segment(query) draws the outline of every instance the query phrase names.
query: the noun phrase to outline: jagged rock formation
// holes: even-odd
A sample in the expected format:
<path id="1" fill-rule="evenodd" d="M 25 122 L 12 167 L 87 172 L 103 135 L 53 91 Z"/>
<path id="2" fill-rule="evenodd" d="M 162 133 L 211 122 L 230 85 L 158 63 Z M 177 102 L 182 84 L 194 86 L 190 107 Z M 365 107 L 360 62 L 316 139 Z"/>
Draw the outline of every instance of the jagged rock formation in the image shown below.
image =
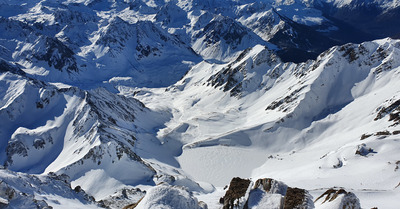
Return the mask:
<path id="1" fill-rule="evenodd" d="M 107 173 L 122 181 L 135 181 L 151 180 L 156 171 L 147 164 L 133 151 L 136 143 L 135 132 L 135 118 L 138 113 L 146 110 L 143 104 L 136 100 L 113 94 L 104 89 L 97 89 L 89 91 L 85 91 L 72 87 L 61 88 L 12 74 L 7 73 L 2 76 L 1 82 L 6 83 L 4 92 L 10 92 L 2 97 L 9 100 L 2 104 L 0 112 L 1 126 L 7 128 L 8 132 L 1 132 L 1 137 L 10 140 L 4 140 L 1 144 L 1 149 L 5 155 L 4 165 L 10 169 L 29 173 L 56 172 L 67 174 L 73 179 L 79 178 L 92 169 L 100 168 L 104 166 L 116 168 Z M 125 177 L 118 172 L 117 167 L 127 163 L 131 165 L 131 169 Z M 136 178 L 130 175 L 138 172 Z M 30 118 L 24 118 L 25 114 L 29 114 Z"/>
<path id="2" fill-rule="evenodd" d="M 355 193 L 347 192 L 343 189 L 329 189 L 315 200 L 315 206 L 327 208 L 354 209 L 360 209 L 361 207 L 359 201 L 359 199 L 353 194 Z"/>
<path id="3" fill-rule="evenodd" d="M 295 209 L 306 208 L 314 208 L 314 205 L 312 201 L 312 198 L 308 192 L 309 191 L 303 190 L 305 189 L 293 188 L 289 187 L 287 190 L 284 200 L 283 208 L 286 209 L 297 208 Z"/>
<path id="4" fill-rule="evenodd" d="M 220 203 L 222 203 L 224 209 L 239 208 L 248 208 L 247 198 L 248 194 L 247 195 L 249 186 L 251 186 L 251 181 L 247 179 L 242 179 L 237 177 L 232 179 L 229 185 L 229 187 L 223 198 L 220 199 Z"/>
<path id="5" fill-rule="evenodd" d="M 0 208 L 43 208 L 47 209 L 54 208 L 48 205 L 51 204 L 61 204 L 57 201 L 63 201 L 66 199 L 74 199 L 77 201 L 73 203 L 72 202 L 71 207 L 83 207 L 87 206 L 96 207 L 97 203 L 95 202 L 94 198 L 88 195 L 82 190 L 73 190 L 71 187 L 68 176 L 64 175 L 57 175 L 51 172 L 48 176 L 32 175 L 15 172 L 1 168 L 0 171 Z M 60 199 L 47 199 L 49 194 L 58 195 Z"/>
<path id="6" fill-rule="evenodd" d="M 220 199 L 220 203 L 223 204 L 224 209 L 238 208 L 243 209 L 254 208 L 252 209 L 261 208 L 295 208 L 312 209 L 314 206 L 311 195 L 306 190 L 297 188 L 292 188 L 281 182 L 269 178 L 263 179 L 259 179 L 254 183 L 247 179 L 243 179 L 236 177 L 231 180 L 228 190 L 226 192 L 225 196 Z"/>

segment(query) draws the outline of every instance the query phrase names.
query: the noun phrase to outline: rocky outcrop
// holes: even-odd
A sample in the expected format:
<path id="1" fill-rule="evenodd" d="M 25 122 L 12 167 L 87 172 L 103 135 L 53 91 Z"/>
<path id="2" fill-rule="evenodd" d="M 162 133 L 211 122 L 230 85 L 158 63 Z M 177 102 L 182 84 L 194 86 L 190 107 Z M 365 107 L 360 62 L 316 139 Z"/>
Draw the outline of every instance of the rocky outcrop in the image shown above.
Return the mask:
<path id="1" fill-rule="evenodd" d="M 231 62 L 227 66 L 223 68 L 215 74 L 209 77 L 205 84 L 213 86 L 215 88 L 219 88 L 226 92 L 230 92 L 230 96 L 239 98 L 246 95 L 246 92 L 251 92 L 256 88 L 263 87 L 265 84 L 260 80 L 256 78 L 255 74 L 265 73 L 263 69 L 269 67 L 276 65 L 280 60 L 277 55 L 266 47 L 264 46 L 258 45 L 254 47 L 246 49 L 241 53 Z M 267 72 L 267 76 L 272 79 L 275 79 L 273 74 L 280 74 L 272 69 L 270 72 Z"/>
<path id="2" fill-rule="evenodd" d="M 254 183 L 248 179 L 243 179 L 236 177 L 231 180 L 228 190 L 226 192 L 225 196 L 220 199 L 220 203 L 223 204 L 222 209 L 231 209 L 235 208 L 242 209 L 310 209 L 322 207 L 332 209 L 361 209 L 359 200 L 354 193 L 347 192 L 343 189 L 330 189 L 328 190 L 320 196 L 313 203 L 313 198 L 307 190 L 293 187 L 288 187 L 285 183 L 269 178 L 259 179 Z"/>
<path id="3" fill-rule="evenodd" d="M 251 181 L 247 179 L 242 179 L 238 177 L 237 177 L 231 180 L 229 187 L 224 197 L 220 199 L 220 203 L 224 204 L 223 205 L 223 209 L 244 208 L 248 208 L 247 198 L 248 194 L 248 190 L 251 183 Z"/>
<path id="4" fill-rule="evenodd" d="M 60 71 L 73 72 L 77 72 L 78 69 L 74 52 L 59 40 L 54 38 L 46 37 L 41 37 L 40 41 L 35 42 L 34 49 L 31 51 L 27 51 L 22 54 L 27 54 L 27 57 L 31 58 L 34 63 L 34 59 L 46 62 L 49 66 L 54 68 Z M 28 56 L 32 52 L 32 57 Z"/>
<path id="5" fill-rule="evenodd" d="M 6 169 L 0 168 L 0 208 L 36 208 L 51 209 L 52 207 L 48 205 L 49 200 L 46 196 L 48 197 L 52 195 L 66 198 L 63 200 L 75 200 L 76 206 L 81 205 L 81 207 L 90 205 L 93 206 L 97 205 L 93 197 L 89 196 L 82 190 L 72 189 L 69 181 L 69 177 L 65 175 L 57 175 L 53 173 L 49 173 L 48 175 L 32 175 L 15 172 Z"/>
<path id="6" fill-rule="evenodd" d="M 315 205 L 316 207 L 320 207 L 336 209 L 359 209 L 361 208 L 359 200 L 354 193 L 348 192 L 343 189 L 333 189 L 333 188 L 328 190 L 320 196 L 315 200 Z"/>
<path id="7" fill-rule="evenodd" d="M 312 197 L 307 190 L 288 187 L 285 183 L 269 178 L 259 179 L 254 183 L 250 180 L 236 177 L 232 179 L 228 189 L 224 197 L 220 199 L 220 203 L 223 204 L 223 208 L 226 209 L 236 208 L 245 209 L 251 208 L 256 209 L 268 208 L 281 209 L 281 208 L 290 209 L 296 208 L 309 209 L 314 208 Z"/>
<path id="8" fill-rule="evenodd" d="M 284 200 L 284 204 L 283 208 L 286 209 L 309 209 L 314 208 L 314 205 L 312 201 L 312 197 L 308 192 L 307 190 L 298 188 L 293 188 L 289 187 L 287 190 Z"/>
<path id="9" fill-rule="evenodd" d="M 397 98 L 392 98 L 386 102 L 388 104 L 385 104 L 377 109 L 377 114 L 374 120 L 376 121 L 381 119 L 389 115 L 389 119 L 388 120 L 393 122 L 393 126 L 400 124 L 400 99 L 394 100 Z"/>

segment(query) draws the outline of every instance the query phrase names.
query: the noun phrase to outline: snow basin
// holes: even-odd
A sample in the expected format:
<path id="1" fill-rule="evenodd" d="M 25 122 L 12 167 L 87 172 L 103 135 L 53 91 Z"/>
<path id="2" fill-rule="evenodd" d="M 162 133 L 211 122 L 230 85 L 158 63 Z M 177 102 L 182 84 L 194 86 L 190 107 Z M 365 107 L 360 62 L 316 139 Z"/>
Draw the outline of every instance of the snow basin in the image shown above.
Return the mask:
<path id="1" fill-rule="evenodd" d="M 183 170 L 195 180 L 210 183 L 218 187 L 222 187 L 229 184 L 229 183 L 233 177 L 250 178 L 252 173 L 252 170 L 261 166 L 267 159 L 267 153 L 260 150 L 228 146 L 208 146 L 206 147 L 197 147 L 184 149 L 182 154 L 177 158 Z"/>

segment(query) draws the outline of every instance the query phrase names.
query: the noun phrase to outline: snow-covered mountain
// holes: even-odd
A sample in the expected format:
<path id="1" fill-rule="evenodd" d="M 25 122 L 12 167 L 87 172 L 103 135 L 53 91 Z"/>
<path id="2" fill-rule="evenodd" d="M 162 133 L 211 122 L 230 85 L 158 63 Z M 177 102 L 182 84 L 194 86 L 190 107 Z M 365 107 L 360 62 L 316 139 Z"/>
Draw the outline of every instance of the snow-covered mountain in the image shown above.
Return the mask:
<path id="1" fill-rule="evenodd" d="M 241 51 L 245 50 L 249 46 L 253 46 L 258 44 L 262 44 L 267 45 L 267 42 L 264 41 L 250 30 L 234 20 L 228 17 L 216 16 L 211 22 L 204 27 L 201 32 L 197 34 L 196 40 L 193 45 L 193 49 L 196 51 L 206 59 L 214 59 L 224 61 L 232 59 L 232 56 L 236 56 Z"/>
<path id="2" fill-rule="evenodd" d="M 139 131 L 141 126 L 134 125 L 136 118 L 140 112 L 146 111 L 143 104 L 134 99 L 130 99 L 110 93 L 104 89 L 97 89 L 89 91 L 83 91 L 74 87 L 50 85 L 7 72 L 2 74 L 1 83 L 5 93 L 2 97 L 1 120 L 1 137 L 8 140 L 3 140 L 1 148 L 2 152 L 2 160 L 7 168 L 16 171 L 36 174 L 40 173 L 59 172 L 66 174 L 74 180 L 84 177 L 87 172 L 95 172 L 95 167 L 104 166 L 110 168 L 98 171 L 127 184 L 144 181 L 151 180 L 155 171 L 134 152 L 134 146 L 136 142 L 135 133 Z M 127 176 L 121 175 L 117 168 L 128 165 Z M 139 171 L 140 175 L 132 175 Z"/>
<path id="3" fill-rule="evenodd" d="M 182 0 L 175 1 L 153 0 L 54 0 L 26 1 L 5 0 L 0 2 L 0 140 L 0 208 L 11 208 L 209 208 L 323 208 L 327 209 L 358 208 L 397 208 L 396 201 L 400 196 L 399 186 L 400 86 L 400 41 L 389 37 L 400 33 L 398 27 L 388 27 L 396 23 L 399 5 L 397 1 L 370 1 L 296 0 L 292 1 Z"/>

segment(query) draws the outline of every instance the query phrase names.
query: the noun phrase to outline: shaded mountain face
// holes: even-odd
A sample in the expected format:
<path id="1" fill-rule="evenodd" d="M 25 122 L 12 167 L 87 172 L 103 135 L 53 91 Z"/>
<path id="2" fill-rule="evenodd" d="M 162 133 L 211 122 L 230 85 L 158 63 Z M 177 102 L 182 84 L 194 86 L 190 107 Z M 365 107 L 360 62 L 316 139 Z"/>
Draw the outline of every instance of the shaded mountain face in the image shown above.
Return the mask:
<path id="1" fill-rule="evenodd" d="M 250 30 L 234 20 L 233 19 L 220 16 L 217 16 L 199 32 L 196 36 L 196 40 L 193 45 L 193 49 L 201 55 L 206 59 L 214 59 L 223 61 L 232 59 L 232 55 L 235 56 L 239 52 L 245 49 L 250 45 L 263 44 L 267 45 L 267 42 L 264 41 Z"/>
<path id="2" fill-rule="evenodd" d="M 134 122 L 138 112 L 146 111 L 144 105 L 135 99 L 130 99 L 112 94 L 104 89 L 98 89 L 90 91 L 83 91 L 73 87 L 60 88 L 13 74 L 11 70 L 2 75 L 2 92 L 9 92 L 2 96 L 1 121 L 2 128 L 1 137 L 10 140 L 2 142 L 1 148 L 3 164 L 11 170 L 29 173 L 60 172 L 67 174 L 75 180 L 95 166 L 103 165 L 108 167 L 116 166 L 116 168 L 122 164 L 128 162 L 137 168 L 142 167 L 145 171 L 141 177 L 146 178 L 153 176 L 154 170 L 132 151 L 136 143 Z M 124 177 L 114 177 L 124 181 Z M 124 127 L 120 127 L 121 123 L 125 123 Z M 108 173 L 112 176 L 117 174 Z"/>
<path id="3" fill-rule="evenodd" d="M 395 25 L 399 24 L 399 1 L 373 1 L 353 0 L 351 1 L 315 1 L 315 7 L 321 10 L 326 17 L 335 19 L 343 22 L 369 35 L 369 39 L 374 38 L 378 38 L 389 37 L 399 33 L 400 29 L 396 27 L 390 27 L 391 24 Z M 362 41 L 368 39 L 368 35 L 366 38 L 362 36 L 358 38 Z"/>

